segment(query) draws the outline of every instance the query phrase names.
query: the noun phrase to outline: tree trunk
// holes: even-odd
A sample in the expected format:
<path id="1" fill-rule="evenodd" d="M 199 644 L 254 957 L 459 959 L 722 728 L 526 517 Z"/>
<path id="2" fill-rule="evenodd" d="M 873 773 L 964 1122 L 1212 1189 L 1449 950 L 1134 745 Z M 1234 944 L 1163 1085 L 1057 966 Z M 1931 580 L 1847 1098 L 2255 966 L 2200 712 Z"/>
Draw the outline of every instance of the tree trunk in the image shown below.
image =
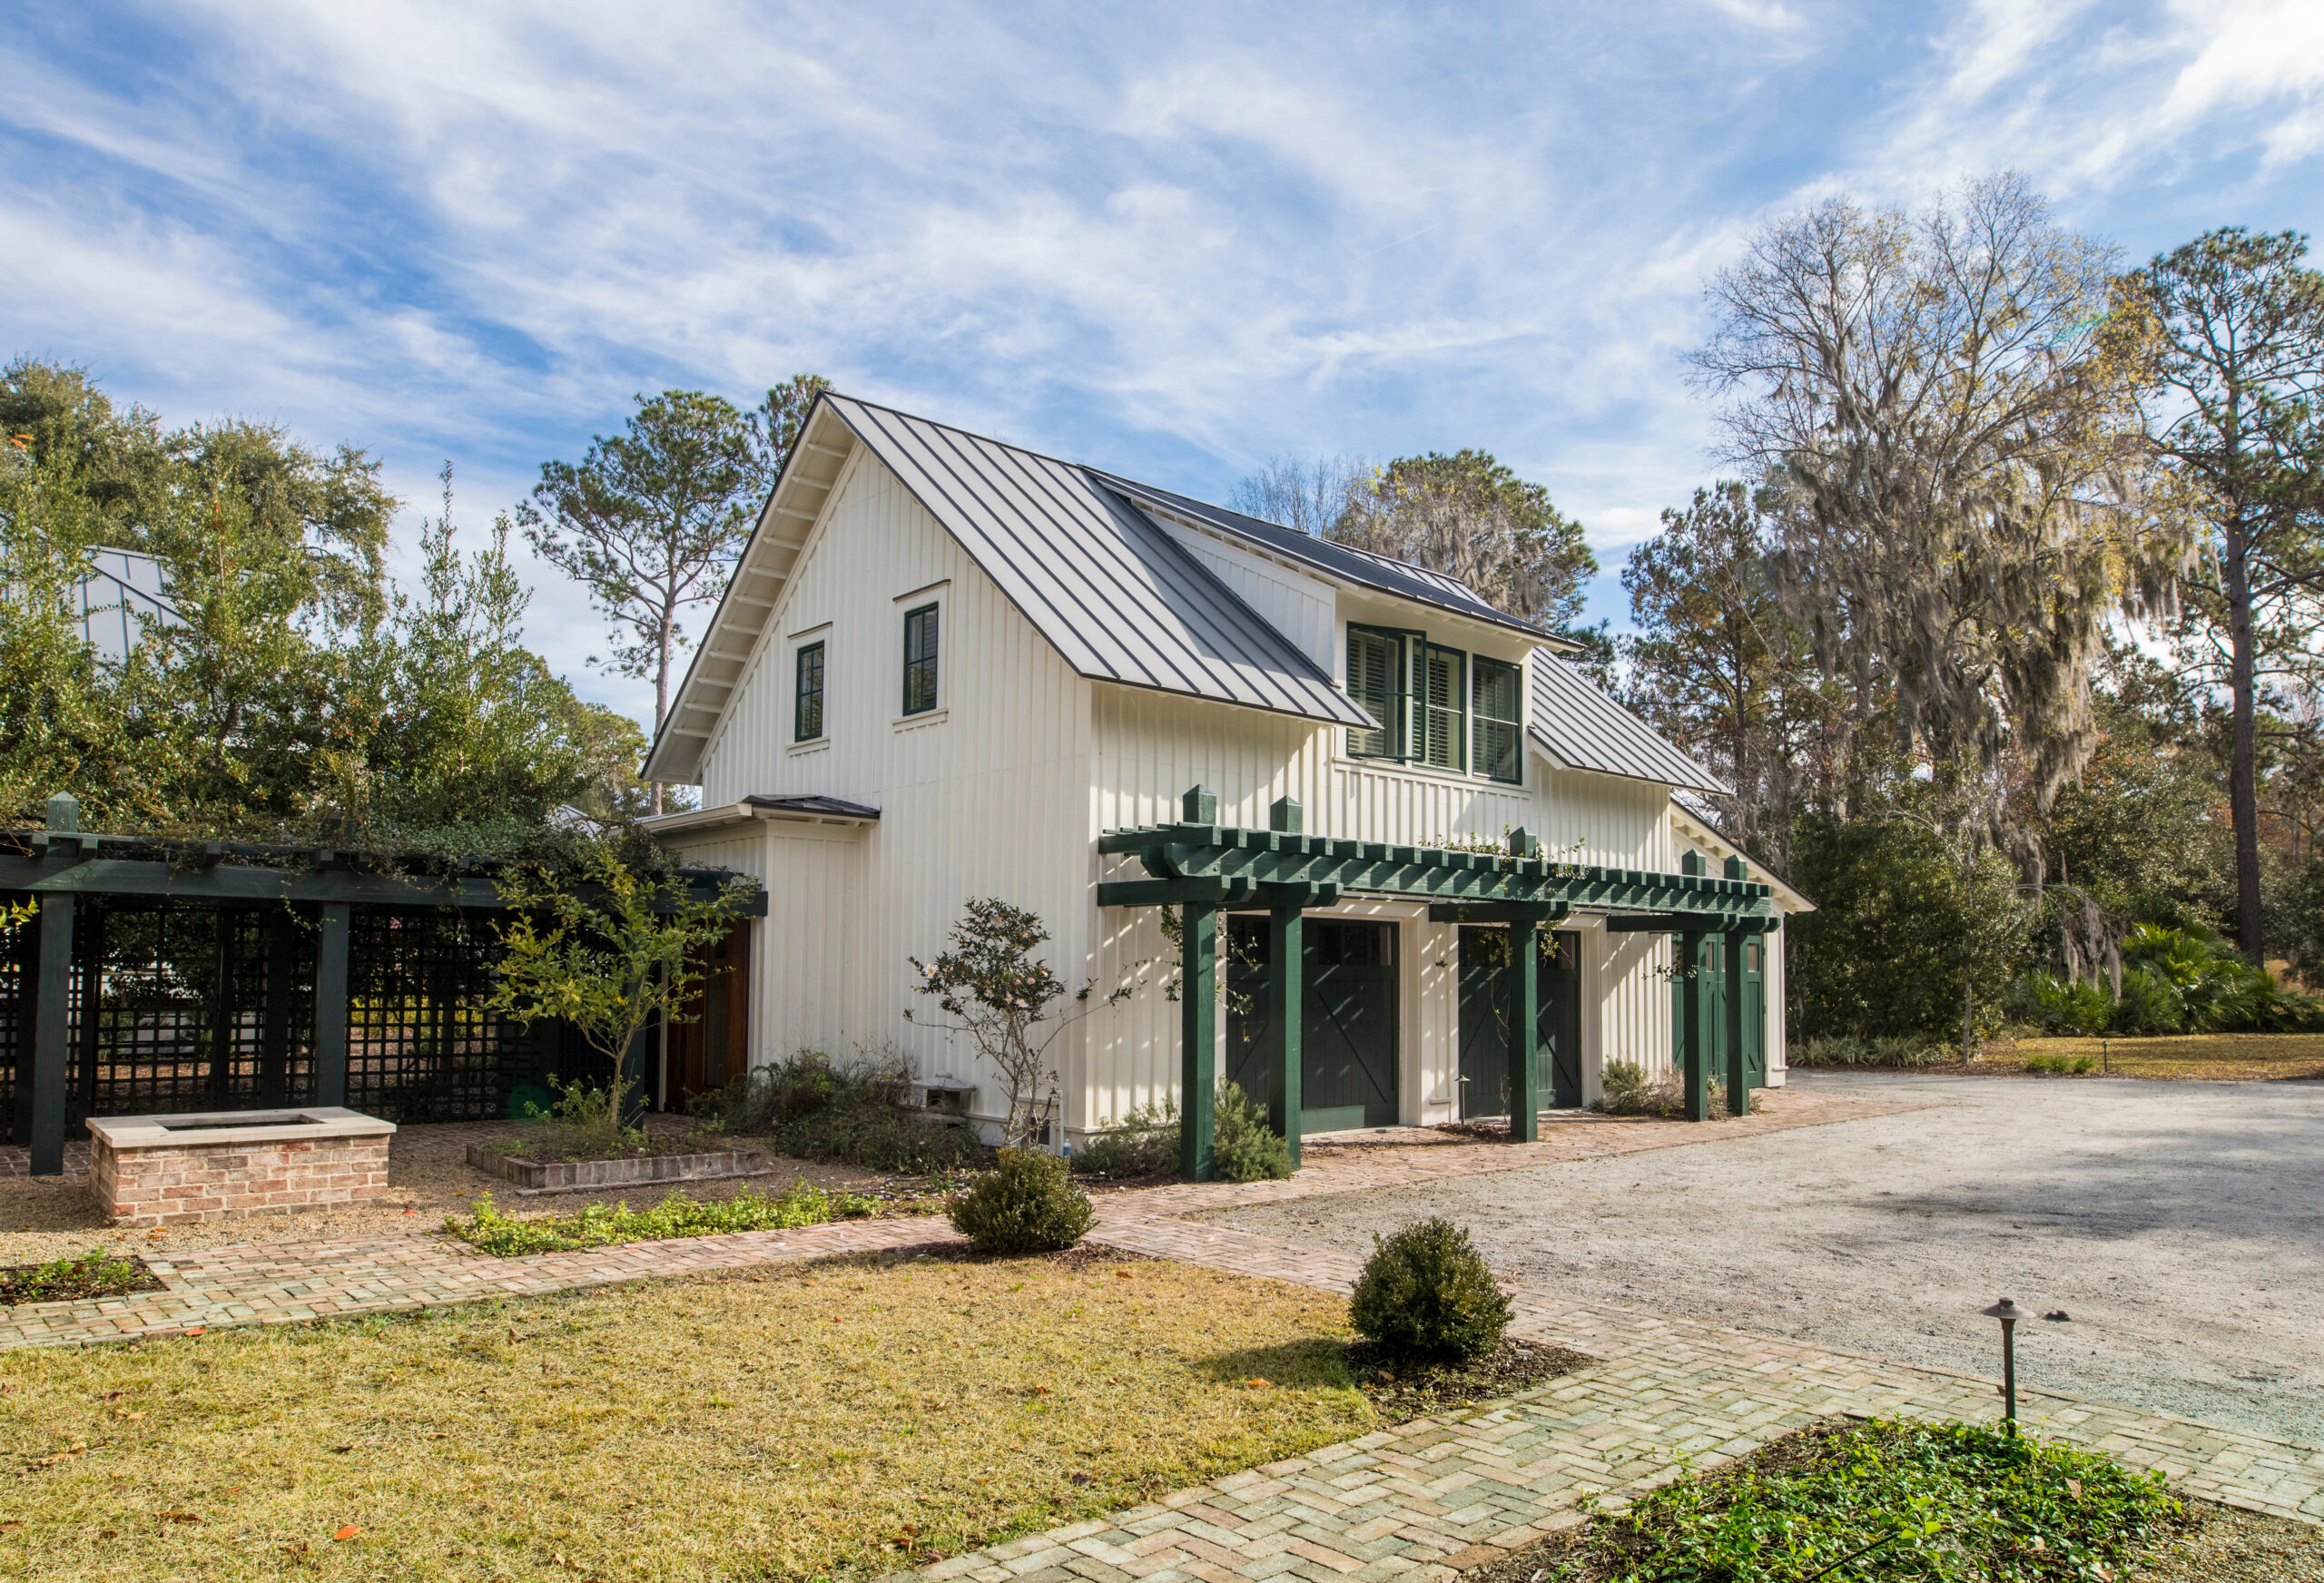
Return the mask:
<path id="1" fill-rule="evenodd" d="M 655 676 L 656 689 L 654 739 L 658 745 L 666 719 L 668 687 L 675 613 L 673 605 L 665 601 L 661 615 L 658 632 L 658 653 Z M 651 812 L 656 816 L 664 812 L 664 784 L 657 780 L 651 785 Z"/>
<path id="2" fill-rule="evenodd" d="M 2263 965 L 2265 954 L 2260 889 L 2256 777 L 2255 660 L 2249 558 L 2240 510 L 2228 519 L 2222 574 L 2230 616 L 2232 752 L 2230 782 L 2231 821 L 2235 843 L 2237 887 L 2236 923 L 2239 946 L 2255 965 Z"/>

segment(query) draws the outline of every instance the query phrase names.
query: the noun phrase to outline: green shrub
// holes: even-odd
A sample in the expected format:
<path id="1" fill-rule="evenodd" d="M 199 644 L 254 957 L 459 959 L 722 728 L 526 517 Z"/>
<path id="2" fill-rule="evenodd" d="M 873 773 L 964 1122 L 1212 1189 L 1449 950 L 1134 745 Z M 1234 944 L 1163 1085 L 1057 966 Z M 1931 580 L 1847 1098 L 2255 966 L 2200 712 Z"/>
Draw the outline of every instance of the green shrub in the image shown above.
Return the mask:
<path id="1" fill-rule="evenodd" d="M 1075 1245 L 1088 1231 L 1094 1218 L 1087 1195 L 1070 1182 L 1064 1160 L 1030 1149 L 1004 1149 L 999 1152 L 997 1169 L 980 1179 L 953 1203 L 950 1220 L 979 1253 L 1003 1254 L 1059 1250 Z"/>
<path id="2" fill-rule="evenodd" d="M 587 1205 L 575 1215 L 519 1220 L 499 1213 L 489 1194 L 480 1195 L 472 1215 L 447 1217 L 443 1231 L 498 1257 L 584 1249 L 622 1243 L 709 1235 L 754 1230 L 795 1228 L 873 1214 L 873 1202 L 851 1195 L 827 1193 L 803 1181 L 778 1198 L 746 1189 L 728 1200 L 699 1201 L 675 1194 L 646 1211 L 630 1211 L 625 1204 Z"/>
<path id="3" fill-rule="evenodd" d="M 698 1097 L 691 1108 L 714 1117 L 731 1134 L 765 1137 L 773 1150 L 796 1158 L 836 1160 L 872 1171 L 920 1175 L 955 1171 L 980 1164 L 988 1151 L 969 1127 L 934 1123 L 909 1104 L 910 1080 L 901 1060 L 862 1057 L 849 1066 L 836 1063 L 822 1051 L 801 1051 L 788 1059 L 754 1069 L 714 1095 Z"/>
<path id="4" fill-rule="evenodd" d="M 2022 975 L 2012 984 L 2005 1004 L 2011 1015 L 2020 1022 L 2055 1035 L 2096 1035 L 2107 1029 L 2114 1005 L 2105 988 L 2096 984 L 2063 980 L 2043 970 Z"/>
<path id="5" fill-rule="evenodd" d="M 1392 1348 L 1427 1356 L 1466 1360 L 1492 1351 L 1501 1341 L 1512 1313 L 1511 1305 L 1463 1229 L 1439 1216 L 1418 1221 L 1386 1238 L 1375 1237 L 1375 1248 L 1355 1286 L 1351 1302 L 1351 1323 L 1361 1333 Z"/>
<path id="6" fill-rule="evenodd" d="M 1922 1037 L 1893 1036 L 1867 1039 L 1853 1036 L 1836 1036 L 1808 1039 L 1789 1047 L 1788 1065 L 1803 1068 L 1846 1068 L 1909 1070 L 1932 1066 L 1956 1057 L 1953 1048 L 1945 1043 Z"/>
<path id="7" fill-rule="evenodd" d="M 1239 1085 L 1227 1081 L 1218 1089 L 1214 1115 L 1213 1168 L 1216 1178 L 1237 1183 L 1288 1178 L 1293 1173 L 1286 1142 L 1272 1129 L 1266 1113 Z"/>
<path id="8" fill-rule="evenodd" d="M 1656 1080 L 1640 1062 L 1619 1058 L 1606 1062 L 1600 1073 L 1600 1096 L 1596 1108 L 1604 1114 L 1622 1116 L 1673 1116 L 1684 1113 L 1683 1085 L 1672 1075 Z"/>
<path id="9" fill-rule="evenodd" d="M 1166 1101 L 1161 1106 L 1134 1110 L 1118 1127 L 1088 1138 L 1073 1152 L 1069 1166 L 1074 1173 L 1128 1178 L 1148 1176 L 1177 1170 L 1179 1165 L 1180 1132 L 1175 1105 Z"/>
<path id="10" fill-rule="evenodd" d="M 2097 1070 L 2101 1062 L 2095 1057 L 2086 1056 L 2072 1057 L 2058 1055 L 2037 1055 L 2026 1060 L 2023 1069 L 2028 1072 L 2064 1075 L 2080 1075 Z"/>

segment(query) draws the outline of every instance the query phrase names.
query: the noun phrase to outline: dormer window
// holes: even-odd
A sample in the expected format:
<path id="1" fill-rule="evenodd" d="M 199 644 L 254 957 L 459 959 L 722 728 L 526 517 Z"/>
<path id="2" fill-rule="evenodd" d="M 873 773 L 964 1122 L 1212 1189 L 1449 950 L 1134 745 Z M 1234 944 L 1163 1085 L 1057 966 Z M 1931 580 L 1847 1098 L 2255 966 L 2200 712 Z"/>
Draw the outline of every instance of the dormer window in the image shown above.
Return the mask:
<path id="1" fill-rule="evenodd" d="M 1461 773 L 1475 772 L 1512 784 L 1522 781 L 1518 715 L 1521 696 L 1521 676 L 1517 665 L 1431 643 L 1423 632 L 1349 624 L 1347 684 L 1349 696 L 1379 723 L 1375 728 L 1350 728 L 1345 749 L 1351 757 L 1386 760 Z"/>

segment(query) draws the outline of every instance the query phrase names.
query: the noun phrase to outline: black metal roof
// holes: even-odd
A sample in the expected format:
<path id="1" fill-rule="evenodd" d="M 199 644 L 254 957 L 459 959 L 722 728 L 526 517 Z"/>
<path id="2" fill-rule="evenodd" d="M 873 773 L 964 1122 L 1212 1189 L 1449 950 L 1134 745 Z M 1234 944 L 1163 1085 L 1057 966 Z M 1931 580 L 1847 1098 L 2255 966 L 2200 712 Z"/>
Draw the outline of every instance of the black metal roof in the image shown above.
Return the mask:
<path id="1" fill-rule="evenodd" d="M 1568 662 L 1537 652 L 1532 657 L 1533 683 L 1529 733 L 1559 762 L 1570 768 L 1722 794 L 1730 789 L 1595 685 L 1586 675 Z"/>
<path id="2" fill-rule="evenodd" d="M 786 795 L 755 794 L 742 799 L 746 805 L 773 811 L 876 821 L 881 816 L 880 810 L 845 800 L 823 795 Z"/>

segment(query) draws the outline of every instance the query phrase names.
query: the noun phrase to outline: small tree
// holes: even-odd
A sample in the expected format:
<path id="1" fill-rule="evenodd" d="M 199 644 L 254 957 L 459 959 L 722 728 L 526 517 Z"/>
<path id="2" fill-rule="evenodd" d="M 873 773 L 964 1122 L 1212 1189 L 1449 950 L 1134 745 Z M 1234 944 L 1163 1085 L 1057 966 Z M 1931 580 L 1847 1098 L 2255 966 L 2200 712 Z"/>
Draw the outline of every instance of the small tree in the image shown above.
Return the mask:
<path id="1" fill-rule="evenodd" d="M 629 1093 L 638 1081 L 627 1069 L 628 1052 L 656 1015 L 679 1021 L 684 993 L 705 976 L 697 963 L 698 950 L 726 932 L 750 890 L 739 876 L 703 895 L 659 864 L 633 862 L 608 843 L 591 844 L 565 871 L 518 871 L 499 880 L 498 892 L 514 915 L 497 929 L 504 952 L 489 1008 L 524 1023 L 556 1018 L 574 1026 L 590 1047 L 611 1061 L 615 1077 L 603 1093 L 564 1107 L 575 1126 L 618 1136 Z"/>
<path id="2" fill-rule="evenodd" d="M 1049 1066 L 1048 1052 L 1057 1037 L 1089 1010 L 1094 984 L 1087 983 L 1071 997 L 1084 1009 L 1053 1020 L 1052 1006 L 1067 995 L 1067 985 L 1031 953 L 1050 938 L 1038 915 L 995 898 L 969 900 L 964 916 L 950 930 L 951 947 L 931 964 L 908 958 L 921 977 L 917 991 L 934 998 L 952 1021 L 922 1024 L 966 1034 L 1001 1077 L 1008 1106 L 1003 1147 L 1022 1148 L 1039 1138 L 1044 1084 L 1053 1087 L 1057 1075 Z M 1098 1002 L 1108 1007 L 1129 997 L 1132 988 L 1121 986 Z M 1036 1030 L 1045 1021 L 1054 1024 L 1037 1037 Z M 906 1021 L 921 1021 L 906 1009 Z"/>

